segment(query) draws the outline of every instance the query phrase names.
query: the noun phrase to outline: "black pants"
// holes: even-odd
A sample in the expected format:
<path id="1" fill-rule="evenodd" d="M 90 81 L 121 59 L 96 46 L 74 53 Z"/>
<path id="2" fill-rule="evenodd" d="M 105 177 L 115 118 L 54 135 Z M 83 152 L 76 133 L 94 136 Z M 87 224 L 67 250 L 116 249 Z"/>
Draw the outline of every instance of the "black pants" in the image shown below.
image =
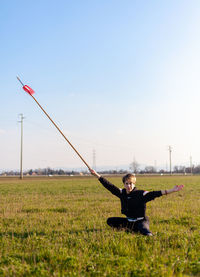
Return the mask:
<path id="1" fill-rule="evenodd" d="M 148 217 L 145 217 L 145 219 L 134 222 L 129 222 L 127 218 L 117 217 L 111 217 L 107 219 L 107 224 L 112 227 L 120 230 L 121 229 L 125 229 L 132 232 L 139 232 L 144 235 L 152 235 L 149 229 L 149 221 Z"/>

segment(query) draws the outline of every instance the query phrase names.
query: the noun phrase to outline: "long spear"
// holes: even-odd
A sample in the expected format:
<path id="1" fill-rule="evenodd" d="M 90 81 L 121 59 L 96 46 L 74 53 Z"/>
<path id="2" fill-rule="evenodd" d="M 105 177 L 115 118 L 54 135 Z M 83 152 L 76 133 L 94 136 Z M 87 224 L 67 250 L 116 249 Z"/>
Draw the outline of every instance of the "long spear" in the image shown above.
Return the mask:
<path id="1" fill-rule="evenodd" d="M 33 89 L 32 88 L 28 86 L 23 84 L 23 83 L 17 75 L 17 77 L 18 81 L 20 82 L 24 90 L 25 91 L 30 95 L 41 109 L 53 124 L 64 138 L 72 148 L 77 154 L 87 167 L 90 171 L 91 169 L 91 168 L 88 164 L 83 158 L 80 154 L 76 149 L 66 137 L 60 129 L 47 113 L 44 109 L 35 98 L 33 95 L 35 93 Z"/>

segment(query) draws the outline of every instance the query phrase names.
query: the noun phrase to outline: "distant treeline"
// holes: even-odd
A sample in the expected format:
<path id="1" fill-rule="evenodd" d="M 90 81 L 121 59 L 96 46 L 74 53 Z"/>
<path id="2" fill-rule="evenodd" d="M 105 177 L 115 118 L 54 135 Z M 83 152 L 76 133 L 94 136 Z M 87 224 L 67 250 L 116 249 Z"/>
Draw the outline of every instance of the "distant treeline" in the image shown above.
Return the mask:
<path id="1" fill-rule="evenodd" d="M 62 175 L 72 176 L 81 175 L 87 175 L 90 173 L 87 171 L 77 171 L 73 170 L 69 171 L 70 170 L 56 169 L 52 169 L 48 167 L 49 168 L 39 169 L 32 169 L 23 172 L 24 175 L 31 176 L 38 175 L 36 176 L 47 175 L 45 176 Z M 172 174 L 200 174 L 200 165 L 196 165 L 198 166 L 189 167 L 181 166 L 174 166 L 173 169 Z M 164 169 L 156 170 L 156 168 L 152 166 L 147 166 L 143 169 L 141 169 L 137 168 L 134 172 L 134 173 L 141 174 L 169 174 L 170 172 Z M 133 170 L 124 170 L 121 169 L 117 170 L 108 170 L 98 171 L 99 173 L 104 174 L 125 174 L 129 172 L 133 172 Z M 2 171 L 0 175 L 3 176 L 17 176 L 20 174 L 19 171 L 14 171 L 10 170 L 12 171 Z"/>

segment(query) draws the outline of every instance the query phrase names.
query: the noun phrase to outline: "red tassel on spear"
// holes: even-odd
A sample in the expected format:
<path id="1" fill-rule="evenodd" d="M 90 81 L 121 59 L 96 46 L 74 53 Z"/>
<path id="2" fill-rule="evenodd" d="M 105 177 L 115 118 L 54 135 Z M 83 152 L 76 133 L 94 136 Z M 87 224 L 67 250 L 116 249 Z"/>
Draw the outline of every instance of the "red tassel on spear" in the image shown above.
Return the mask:
<path id="1" fill-rule="evenodd" d="M 83 158 L 80 154 L 70 142 L 59 128 L 47 113 L 35 98 L 33 95 L 35 93 L 33 89 L 28 86 L 23 84 L 19 77 L 17 75 L 17 78 L 23 87 L 23 88 L 34 100 L 42 110 L 45 114 L 50 120 L 60 133 L 72 148 L 77 154 L 87 167 L 91 172 L 92 169 L 91 168 Z"/>
<path id="2" fill-rule="evenodd" d="M 19 77 L 17 77 L 17 78 L 22 85 L 24 90 L 29 94 L 32 95 L 35 93 L 33 89 L 28 86 L 23 84 Z"/>

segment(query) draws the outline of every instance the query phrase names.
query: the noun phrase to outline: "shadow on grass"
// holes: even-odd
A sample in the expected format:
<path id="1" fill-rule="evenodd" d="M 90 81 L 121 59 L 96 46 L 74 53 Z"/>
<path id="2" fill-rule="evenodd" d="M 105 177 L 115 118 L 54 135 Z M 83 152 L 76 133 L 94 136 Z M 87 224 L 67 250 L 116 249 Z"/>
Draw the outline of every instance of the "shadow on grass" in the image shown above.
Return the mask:
<path id="1" fill-rule="evenodd" d="M 159 223 L 174 224 L 178 225 L 187 226 L 190 224 L 191 224 L 191 218 L 189 217 L 182 217 L 180 218 L 173 218 L 160 220 Z"/>
<path id="2" fill-rule="evenodd" d="M 22 209 L 21 212 L 28 213 L 34 213 L 43 212 L 44 210 L 36 208 L 32 208 L 28 209 Z"/>
<path id="3" fill-rule="evenodd" d="M 72 234 L 76 234 L 91 233 L 95 233 L 102 232 L 102 229 L 98 228 L 87 228 L 83 229 L 73 230 L 68 230 L 67 233 L 71 235 Z"/>
<path id="4" fill-rule="evenodd" d="M 20 232 L 22 233 L 14 232 L 0 232 L 0 237 L 4 237 L 17 238 L 25 239 L 29 237 L 36 236 L 42 236 L 47 235 L 43 232 L 35 232 L 31 231 L 29 232 Z"/>
<path id="5" fill-rule="evenodd" d="M 66 213 L 68 210 L 65 208 L 57 208 L 45 209 L 31 208 L 29 209 L 22 209 L 21 213 L 22 212 L 27 213 L 38 213 L 47 211 L 50 212 Z"/>
<path id="6" fill-rule="evenodd" d="M 62 213 L 66 213 L 68 210 L 65 208 L 55 208 L 51 209 L 47 209 L 47 211 L 54 212 Z"/>

